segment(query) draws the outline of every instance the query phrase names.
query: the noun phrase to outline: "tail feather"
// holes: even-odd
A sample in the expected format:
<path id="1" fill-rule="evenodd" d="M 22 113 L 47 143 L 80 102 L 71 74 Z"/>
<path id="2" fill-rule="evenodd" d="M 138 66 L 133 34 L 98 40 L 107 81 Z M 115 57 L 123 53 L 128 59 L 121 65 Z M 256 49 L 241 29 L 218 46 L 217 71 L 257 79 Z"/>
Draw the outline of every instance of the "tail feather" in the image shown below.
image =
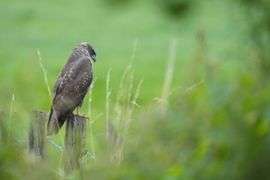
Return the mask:
<path id="1" fill-rule="evenodd" d="M 60 128 L 62 127 L 64 123 L 66 118 L 63 116 L 58 117 L 54 110 L 52 109 L 54 108 L 52 108 L 50 113 L 48 122 L 47 127 L 47 135 L 50 135 L 57 134 Z"/>

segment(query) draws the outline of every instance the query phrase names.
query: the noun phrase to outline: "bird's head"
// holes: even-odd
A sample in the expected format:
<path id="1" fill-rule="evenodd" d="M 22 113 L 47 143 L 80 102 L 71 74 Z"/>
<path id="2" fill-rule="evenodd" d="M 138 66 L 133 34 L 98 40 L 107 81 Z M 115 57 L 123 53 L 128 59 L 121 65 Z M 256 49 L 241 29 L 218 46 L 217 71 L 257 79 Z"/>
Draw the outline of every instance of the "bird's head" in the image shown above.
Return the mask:
<path id="1" fill-rule="evenodd" d="M 90 44 L 86 42 L 82 42 L 81 44 L 80 42 L 80 46 L 81 46 L 87 50 L 90 56 L 90 60 L 96 62 L 96 53 L 94 49 Z"/>

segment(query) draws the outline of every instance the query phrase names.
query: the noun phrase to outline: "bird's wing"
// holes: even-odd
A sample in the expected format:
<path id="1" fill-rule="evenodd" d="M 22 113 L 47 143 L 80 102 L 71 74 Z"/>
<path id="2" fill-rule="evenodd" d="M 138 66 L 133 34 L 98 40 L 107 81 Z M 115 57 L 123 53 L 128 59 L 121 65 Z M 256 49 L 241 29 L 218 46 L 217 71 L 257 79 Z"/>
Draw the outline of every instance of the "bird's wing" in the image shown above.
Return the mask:
<path id="1" fill-rule="evenodd" d="M 76 72 L 75 72 L 77 75 L 75 79 L 71 85 L 73 87 L 75 87 L 75 93 L 76 101 L 80 106 L 82 103 L 83 99 L 87 92 L 92 81 L 93 76 L 92 71 L 92 66 L 90 60 L 86 57 L 81 60 L 76 69 Z"/>
<path id="2" fill-rule="evenodd" d="M 64 88 L 67 84 L 69 80 L 67 79 L 73 75 L 74 77 L 74 74 L 72 74 L 72 66 L 74 66 L 74 63 L 68 63 L 70 64 L 66 64 L 59 74 L 57 80 L 56 80 L 53 92 L 53 96 L 52 100 L 54 101 L 56 96 L 57 95 L 61 93 Z"/>
<path id="3" fill-rule="evenodd" d="M 80 54 L 77 53 L 77 48 L 74 48 L 72 53 L 69 57 L 66 64 L 65 65 L 59 74 L 55 83 L 52 100 L 54 101 L 56 95 L 60 93 L 62 91 L 66 84 L 66 79 L 69 74 L 67 73 L 69 73 L 71 69 L 79 58 Z"/>
<path id="4" fill-rule="evenodd" d="M 59 99 L 59 96 L 72 95 L 76 96 L 80 96 L 81 92 L 83 95 L 84 93 L 88 88 L 92 80 L 92 72 L 90 63 L 88 57 L 84 57 L 82 58 L 76 62 L 72 63 L 68 66 L 63 69 L 56 82 L 54 90 L 54 95 L 53 102 L 56 98 Z M 64 91 L 67 93 L 62 93 Z"/>

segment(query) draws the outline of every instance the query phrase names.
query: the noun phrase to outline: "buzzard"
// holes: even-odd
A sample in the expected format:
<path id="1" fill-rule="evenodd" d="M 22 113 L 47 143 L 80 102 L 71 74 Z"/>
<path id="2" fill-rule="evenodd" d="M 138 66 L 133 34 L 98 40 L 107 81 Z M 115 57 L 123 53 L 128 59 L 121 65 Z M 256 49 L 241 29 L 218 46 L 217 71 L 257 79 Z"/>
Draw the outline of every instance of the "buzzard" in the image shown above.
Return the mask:
<path id="1" fill-rule="evenodd" d="M 62 126 L 68 116 L 72 115 L 74 109 L 82 105 L 85 96 L 87 92 L 92 81 L 93 76 L 92 69 L 92 65 L 96 60 L 96 55 L 95 51 L 91 45 L 84 41 L 74 48 L 65 65 L 59 74 L 55 83 L 53 92 L 53 96 L 50 114 L 49 119 L 47 126 L 47 131 L 48 135 L 56 134 Z"/>

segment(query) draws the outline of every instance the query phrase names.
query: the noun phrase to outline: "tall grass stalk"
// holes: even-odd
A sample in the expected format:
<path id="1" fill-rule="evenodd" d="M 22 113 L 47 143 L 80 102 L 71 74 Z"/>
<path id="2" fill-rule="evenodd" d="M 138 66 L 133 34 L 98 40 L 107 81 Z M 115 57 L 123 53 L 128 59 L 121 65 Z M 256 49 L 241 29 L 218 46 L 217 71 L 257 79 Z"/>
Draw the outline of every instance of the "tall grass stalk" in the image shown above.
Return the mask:
<path id="1" fill-rule="evenodd" d="M 130 111 L 130 116 L 131 116 L 135 108 L 136 107 L 140 107 L 138 103 L 137 104 L 137 100 L 140 95 L 142 85 L 144 81 L 144 79 L 142 79 L 139 83 L 136 89 L 134 97 L 132 101 L 130 102 L 132 103 Z"/>
<path id="2" fill-rule="evenodd" d="M 110 124 L 108 123 L 110 123 L 109 116 L 110 100 L 111 91 L 110 86 L 110 79 L 111 69 L 109 69 L 107 73 L 106 84 L 106 95 L 105 104 L 106 108 L 105 106 L 106 112 L 106 138 L 108 143 L 109 139 L 109 135 L 110 136 L 109 132 L 109 128 Z"/>
<path id="3" fill-rule="evenodd" d="M 114 143 L 114 151 L 112 154 L 112 158 L 117 164 L 118 165 L 120 164 L 123 158 L 123 153 L 128 133 L 129 128 L 132 121 L 132 117 L 135 107 L 138 106 L 137 101 L 138 98 L 140 94 L 141 87 L 143 83 L 143 80 L 140 81 L 137 86 L 135 92 L 136 93 L 132 96 L 134 74 L 134 70 L 132 69 L 132 65 L 129 65 L 124 72 L 122 76 L 118 91 L 117 99 L 115 107 L 116 113 L 117 127 L 112 127 L 114 132 L 116 132 Z"/>
<path id="4" fill-rule="evenodd" d="M 15 96 L 13 92 L 11 99 L 10 108 L 9 114 L 9 118 L 8 129 L 9 129 L 8 134 L 8 145 L 10 142 L 10 136 L 11 128 L 13 117 L 13 108 L 15 100 Z"/>
<path id="5" fill-rule="evenodd" d="M 140 81 L 140 82 L 137 88 L 134 96 L 132 98 L 132 94 L 134 75 L 134 71 L 132 68 L 132 64 L 136 56 L 138 41 L 137 37 L 134 42 L 130 63 L 125 70 L 121 78 L 118 91 L 115 107 L 116 117 L 115 119 L 117 127 L 113 126 L 111 122 L 110 126 L 111 125 L 110 129 L 112 133 L 115 138 L 114 138 L 112 143 L 114 144 L 114 152 L 112 152 L 112 159 L 119 165 L 121 162 L 123 154 L 124 146 L 127 137 L 128 131 L 132 118 L 133 111 L 136 105 L 137 105 L 136 101 L 140 93 L 140 89 L 143 81 Z"/>
<path id="6" fill-rule="evenodd" d="M 117 109 L 118 115 L 117 117 L 119 125 L 119 132 L 120 136 L 118 136 L 116 149 L 116 153 L 115 155 L 117 164 L 120 165 L 121 162 L 123 158 L 123 153 L 125 141 L 127 137 L 128 132 L 128 128 L 131 121 L 131 116 L 130 112 L 131 104 L 131 95 L 133 84 L 133 76 L 134 72 L 131 65 L 130 64 L 124 73 L 122 78 L 123 80 L 120 85 L 121 87 L 119 90 L 118 98 L 117 105 L 118 103 Z"/>
<path id="7" fill-rule="evenodd" d="M 184 90 L 184 95 L 185 95 L 189 93 L 201 85 L 204 84 L 205 80 L 203 79 L 199 81 L 200 82 L 194 83 L 194 84 L 190 86 L 185 89 Z"/>
<path id="8" fill-rule="evenodd" d="M 95 160 L 95 147 L 94 140 L 93 127 L 94 119 L 93 121 L 92 110 L 92 93 L 94 85 L 96 81 L 96 80 L 95 78 L 92 84 L 91 83 L 90 89 L 88 103 L 88 112 L 89 122 L 88 124 L 90 132 L 90 144 L 92 156 L 94 157 Z"/>
<path id="9" fill-rule="evenodd" d="M 169 52 L 169 56 L 168 57 L 166 71 L 163 86 L 161 98 L 162 100 L 162 110 L 165 115 L 167 111 L 168 99 L 170 93 L 171 85 L 173 77 L 174 66 L 176 57 L 177 47 L 177 42 L 176 38 L 173 38 L 171 41 Z"/>
<path id="10" fill-rule="evenodd" d="M 48 82 L 47 71 L 44 67 L 42 61 L 42 59 L 41 54 L 39 49 L 37 49 L 37 54 L 39 58 L 39 63 L 42 70 L 44 79 L 48 92 L 50 100 L 52 100 L 52 95 L 50 87 Z"/>
<path id="11" fill-rule="evenodd" d="M 118 122 L 119 125 L 124 118 L 124 114 L 126 111 L 126 109 L 129 105 L 128 99 L 130 99 L 130 94 L 129 96 L 131 89 L 131 82 L 133 78 L 131 80 L 130 77 L 133 77 L 132 72 L 132 66 L 130 63 L 125 70 L 121 78 L 121 79 L 118 91 L 116 103 L 115 107 L 116 115 L 117 113 L 116 119 Z"/>
<path id="12" fill-rule="evenodd" d="M 122 136 L 122 141 L 119 147 L 119 155 L 118 164 L 120 164 L 123 156 L 123 152 L 126 142 L 127 137 L 128 135 L 128 131 L 132 120 L 132 116 L 134 111 L 135 106 L 139 107 L 137 100 L 139 96 L 141 91 L 141 87 L 143 83 L 143 79 L 142 79 L 137 86 L 134 97 L 133 98 L 131 101 L 129 101 L 128 113 L 126 118 L 125 121 Z"/>
<path id="13" fill-rule="evenodd" d="M 136 57 L 137 48 L 138 44 L 138 38 L 136 38 L 134 42 L 133 49 L 131 57 L 131 63 L 133 63 L 133 62 Z"/>

